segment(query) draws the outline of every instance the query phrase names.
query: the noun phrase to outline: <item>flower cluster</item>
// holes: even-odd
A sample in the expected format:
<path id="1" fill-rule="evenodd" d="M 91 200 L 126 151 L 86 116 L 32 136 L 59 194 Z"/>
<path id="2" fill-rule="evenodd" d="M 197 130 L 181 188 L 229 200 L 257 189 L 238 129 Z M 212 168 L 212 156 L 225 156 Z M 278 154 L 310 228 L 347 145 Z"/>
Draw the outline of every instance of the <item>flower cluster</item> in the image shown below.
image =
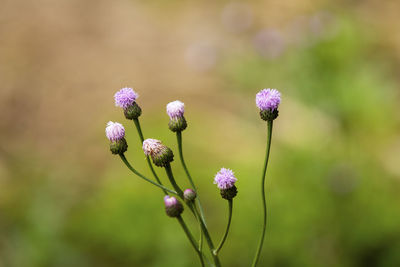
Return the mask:
<path id="1" fill-rule="evenodd" d="M 213 266 L 220 267 L 218 252 L 222 247 L 227 237 L 232 216 L 233 199 L 237 195 L 238 191 L 236 185 L 237 179 L 233 171 L 227 168 L 221 168 L 214 177 L 214 182 L 220 191 L 221 197 L 229 202 L 229 211 L 227 228 L 218 247 L 214 248 L 205 220 L 204 212 L 201 205 L 200 198 L 195 184 L 190 174 L 183 157 L 182 144 L 182 131 L 187 128 L 187 123 L 184 116 L 185 110 L 185 104 L 178 100 L 170 102 L 166 106 L 166 112 L 169 117 L 169 121 L 168 125 L 170 130 L 176 133 L 180 161 L 192 188 L 187 189 L 183 191 L 175 179 L 171 165 L 174 159 L 174 154 L 170 148 L 166 146 L 159 140 L 151 138 L 144 139 L 139 120 L 142 111 L 137 103 L 138 95 L 132 88 L 125 87 L 114 94 L 115 105 L 123 109 L 123 112 L 126 118 L 133 121 L 137 130 L 147 162 L 155 180 L 149 179 L 134 168 L 125 157 L 124 153 L 127 151 L 128 145 L 125 139 L 125 129 L 123 125 L 117 122 L 108 121 L 105 131 L 106 136 L 110 142 L 110 149 L 113 154 L 118 154 L 127 167 L 135 174 L 141 178 L 163 190 L 165 211 L 168 216 L 177 219 L 182 227 L 200 258 L 201 263 L 204 267 L 204 255 L 201 249 L 196 246 L 194 238 L 181 215 L 184 211 L 184 205 L 186 205 L 195 218 L 199 225 L 202 233 L 207 241 L 213 261 Z M 260 115 L 263 120 L 268 121 L 268 132 L 267 157 L 265 163 L 267 165 L 270 146 L 272 127 L 272 121 L 278 117 L 278 110 L 281 100 L 280 92 L 275 89 L 262 89 L 256 96 L 256 104 L 260 111 Z M 154 170 L 151 161 L 156 166 L 164 168 L 169 181 L 172 187 L 165 186 Z M 264 222 L 262 236 L 264 236 L 266 225 L 266 208 L 264 186 L 266 168 L 265 164 L 262 182 Z M 263 242 L 262 237 L 252 266 L 256 266 L 261 250 Z"/>

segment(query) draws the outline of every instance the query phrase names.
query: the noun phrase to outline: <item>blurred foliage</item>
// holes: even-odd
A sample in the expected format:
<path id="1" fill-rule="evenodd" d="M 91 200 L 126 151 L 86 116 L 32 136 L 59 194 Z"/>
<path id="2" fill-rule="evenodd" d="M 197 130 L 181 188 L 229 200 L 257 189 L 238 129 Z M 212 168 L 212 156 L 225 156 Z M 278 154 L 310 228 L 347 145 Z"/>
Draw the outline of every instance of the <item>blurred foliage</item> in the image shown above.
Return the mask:
<path id="1" fill-rule="evenodd" d="M 213 54 L 202 67 L 211 69 L 196 74 L 214 85 L 200 92 L 172 90 L 160 94 L 157 88 L 150 89 L 138 100 L 143 101 L 142 124 L 145 136 L 161 139 L 176 151 L 175 136 L 168 130 L 163 105 L 172 98 L 178 98 L 185 102 L 189 127 L 184 133 L 184 148 L 187 162 L 198 185 L 213 238 L 217 243 L 225 226 L 227 206 L 212 183 L 213 176 L 221 166 L 232 168 L 237 176 L 239 193 L 235 200 L 232 227 L 226 244 L 220 254 L 224 266 L 249 266 L 255 250 L 261 224 L 259 182 L 264 153 L 266 126 L 259 118 L 253 102 L 255 93 L 266 86 L 281 90 L 283 98 L 279 117 L 275 123 L 272 151 L 267 178 L 269 217 L 266 242 L 259 266 L 344 266 L 400 266 L 400 189 L 399 93 L 399 80 L 392 70 L 397 64 L 390 51 L 381 51 L 376 41 L 378 33 L 369 29 L 355 14 L 345 14 L 339 10 L 330 12 L 328 23 L 322 25 L 321 32 L 303 31 L 300 42 L 286 42 L 277 55 L 255 50 L 250 33 L 228 36 L 233 45 L 219 44 L 218 48 L 224 52 L 215 59 Z M 79 121 L 60 140 L 62 150 L 52 143 L 53 137 L 45 130 L 41 143 L 33 136 L 3 132 L 4 140 L 17 140 L 0 146 L 0 267 L 87 266 L 196 266 L 198 261 L 177 222 L 165 216 L 161 192 L 131 174 L 119 160 L 108 152 L 103 132 L 104 121 L 109 119 L 123 122 L 127 130 L 128 158 L 140 170 L 150 177 L 133 124 L 125 120 L 121 111 L 110 112 L 112 103 L 109 99 L 117 88 L 109 88 L 94 100 L 98 107 L 89 124 L 73 101 L 64 104 L 75 110 L 69 122 Z M 160 0 L 149 4 L 150 11 L 158 6 L 172 14 L 178 3 L 174 2 L 172 7 Z M 177 157 L 173 166 L 178 182 L 188 187 Z M 186 217 L 196 237 L 199 231 L 192 218 Z M 145 80 L 154 80 L 154 73 L 144 72 Z M 56 112 L 62 120 L 64 113 L 52 108 L 45 113 Z M 159 85 L 169 80 L 160 73 Z M 76 137 L 84 127 L 87 137 Z M 212 6 L 213 10 L 222 10 L 221 4 Z M 157 47 L 150 47 L 149 54 L 157 52 Z M 162 169 L 157 169 L 158 173 L 166 180 Z M 265 38 L 280 38 L 270 34 Z"/>

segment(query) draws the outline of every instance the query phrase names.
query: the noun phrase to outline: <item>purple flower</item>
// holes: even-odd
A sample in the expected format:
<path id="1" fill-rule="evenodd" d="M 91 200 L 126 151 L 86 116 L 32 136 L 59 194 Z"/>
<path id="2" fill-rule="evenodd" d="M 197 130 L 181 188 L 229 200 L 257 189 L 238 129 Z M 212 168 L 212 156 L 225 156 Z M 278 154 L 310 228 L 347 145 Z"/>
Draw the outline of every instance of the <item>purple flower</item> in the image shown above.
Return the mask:
<path id="1" fill-rule="evenodd" d="M 256 98 L 256 104 L 260 109 L 261 110 L 273 110 L 277 109 L 281 101 L 281 95 L 279 91 L 275 89 L 273 89 L 267 88 L 269 89 L 264 89 L 257 93 Z"/>
<path id="2" fill-rule="evenodd" d="M 115 122 L 109 121 L 105 130 L 106 135 L 107 137 L 110 141 L 114 141 L 121 140 L 125 135 L 125 130 L 122 124 Z"/>
<path id="3" fill-rule="evenodd" d="M 223 168 L 221 168 L 221 169 L 216 175 L 214 179 L 214 184 L 217 184 L 218 188 L 221 189 L 227 189 L 232 188 L 237 180 L 234 175 L 233 171 L 229 169 Z"/>
<path id="4" fill-rule="evenodd" d="M 171 217 L 178 217 L 182 213 L 184 209 L 183 206 L 175 197 L 166 195 L 164 198 L 164 199 L 166 214 Z"/>
<path id="5" fill-rule="evenodd" d="M 160 153 L 163 149 L 164 145 L 159 140 L 155 139 L 150 139 L 150 138 L 143 141 L 143 150 L 146 156 L 154 155 Z"/>
<path id="6" fill-rule="evenodd" d="M 164 198 L 164 202 L 166 207 L 170 207 L 175 205 L 179 202 L 178 201 L 175 197 L 172 196 L 172 197 L 168 195 L 167 194 Z"/>
<path id="7" fill-rule="evenodd" d="M 178 100 L 177 100 L 167 104 L 166 109 L 167 113 L 172 121 L 172 119 L 181 118 L 184 114 L 184 103 Z"/>
<path id="8" fill-rule="evenodd" d="M 125 87 L 127 88 L 122 88 L 122 89 L 115 93 L 114 97 L 115 101 L 115 105 L 120 107 L 124 109 L 128 108 L 130 106 L 135 102 L 138 97 L 138 94 L 131 88 L 129 88 Z"/>

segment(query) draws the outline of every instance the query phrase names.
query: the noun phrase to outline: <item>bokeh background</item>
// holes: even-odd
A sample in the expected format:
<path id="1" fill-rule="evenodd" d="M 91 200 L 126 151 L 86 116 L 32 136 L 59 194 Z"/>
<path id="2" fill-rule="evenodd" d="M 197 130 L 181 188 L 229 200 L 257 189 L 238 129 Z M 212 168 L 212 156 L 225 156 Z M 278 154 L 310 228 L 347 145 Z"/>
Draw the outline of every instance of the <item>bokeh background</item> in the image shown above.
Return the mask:
<path id="1" fill-rule="evenodd" d="M 214 174 L 222 167 L 232 168 L 238 178 L 238 190 L 230 235 L 220 255 L 224 266 L 249 266 L 255 250 L 261 228 L 261 207 L 259 187 L 266 140 L 266 123 L 260 119 L 254 101 L 256 92 L 264 88 L 278 88 L 283 96 L 279 117 L 274 124 L 272 153 L 267 178 L 269 210 L 268 233 L 259 266 L 364 266 L 400 267 L 400 72 L 399 1 L 326 1 L 322 0 L 254 1 L 233 2 L 229 1 L 41 0 L 34 1 L 0 0 L 0 267 L 130 266 L 198 266 L 198 260 L 177 222 L 165 215 L 160 191 L 131 174 L 116 156 L 110 154 L 104 131 L 107 120 L 118 121 L 126 125 L 129 148 L 127 156 L 137 169 L 150 176 L 133 123 L 125 119 L 121 110 L 114 106 L 113 95 L 120 87 L 131 86 L 141 95 L 138 101 L 143 110 L 141 121 L 145 136 L 160 139 L 176 152 L 175 135 L 169 131 L 165 105 L 177 98 L 185 103 L 189 127 L 184 133 L 184 149 L 188 165 L 198 185 L 212 235 L 216 244 L 222 234 L 226 223 L 227 205 L 212 182 Z M 183 188 L 188 185 L 177 157 L 172 169 Z M 199 230 L 189 215 L 188 221 L 195 235 Z M 166 181 L 164 170 L 157 169 L 158 174 Z"/>

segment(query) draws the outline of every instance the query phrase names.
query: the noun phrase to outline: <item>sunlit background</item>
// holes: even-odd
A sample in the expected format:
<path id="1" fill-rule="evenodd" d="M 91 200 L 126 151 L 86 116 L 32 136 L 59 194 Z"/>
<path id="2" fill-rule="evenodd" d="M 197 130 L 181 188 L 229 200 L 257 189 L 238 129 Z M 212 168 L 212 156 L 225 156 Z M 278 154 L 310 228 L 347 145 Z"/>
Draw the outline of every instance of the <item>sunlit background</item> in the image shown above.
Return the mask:
<path id="1" fill-rule="evenodd" d="M 144 112 L 140 118 L 145 136 L 160 139 L 174 150 L 176 159 L 172 166 L 179 182 L 185 189 L 188 185 L 178 159 L 175 135 L 169 130 L 165 104 L 178 99 L 185 103 L 188 128 L 183 133 L 186 161 L 199 188 L 211 234 L 216 244 L 222 235 L 227 219 L 227 204 L 212 181 L 215 174 L 222 166 L 233 169 L 238 179 L 231 232 L 220 255 L 223 266 L 250 266 L 261 229 L 261 200 L 259 187 L 266 141 L 266 123 L 260 119 L 255 104 L 255 93 L 264 88 L 276 88 L 282 92 L 280 115 L 274 125 L 272 152 L 267 177 L 269 216 L 267 236 L 259 266 L 302 266 L 331 267 L 400 266 L 400 30 L 400 1 L 324 1 L 320 0 L 258 1 L 166 1 L 0 0 L 0 267 L 173 266 L 199 266 L 197 257 L 175 219 L 165 216 L 161 191 L 131 174 L 118 157 L 110 153 L 104 130 L 107 120 L 118 121 L 125 125 L 129 147 L 127 156 L 137 169 L 151 177 L 133 122 L 125 119 L 120 108 L 114 106 L 113 94 L 123 86 L 133 87 L 140 95 L 137 102 Z M 194 234 L 198 236 L 198 228 L 186 210 L 185 216 Z M 164 170 L 157 168 L 158 173 L 167 184 Z"/>

